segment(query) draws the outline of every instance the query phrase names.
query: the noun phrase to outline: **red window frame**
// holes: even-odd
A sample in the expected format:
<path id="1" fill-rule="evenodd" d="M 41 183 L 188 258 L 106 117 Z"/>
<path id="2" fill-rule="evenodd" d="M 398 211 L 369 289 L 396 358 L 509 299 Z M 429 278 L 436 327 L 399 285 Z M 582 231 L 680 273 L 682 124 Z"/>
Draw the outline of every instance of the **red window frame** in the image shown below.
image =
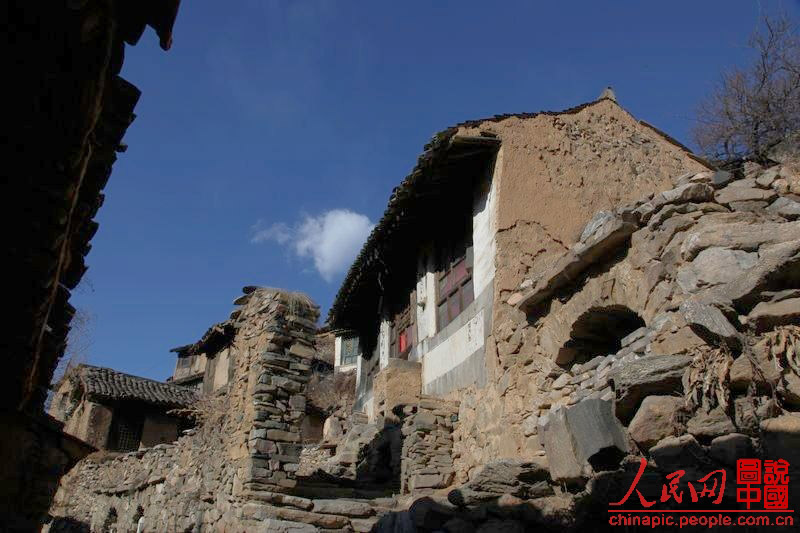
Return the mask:
<path id="1" fill-rule="evenodd" d="M 394 316 L 392 323 L 390 339 L 390 356 L 396 358 L 407 359 L 416 342 L 415 304 L 416 300 L 416 291 L 412 292 L 408 306 Z"/>
<path id="2" fill-rule="evenodd" d="M 472 273 L 473 269 L 471 247 L 468 247 L 463 253 L 447 262 L 447 266 L 437 273 L 436 295 L 437 293 L 436 305 L 437 331 L 440 331 L 454 320 L 474 299 L 474 291 Z"/>

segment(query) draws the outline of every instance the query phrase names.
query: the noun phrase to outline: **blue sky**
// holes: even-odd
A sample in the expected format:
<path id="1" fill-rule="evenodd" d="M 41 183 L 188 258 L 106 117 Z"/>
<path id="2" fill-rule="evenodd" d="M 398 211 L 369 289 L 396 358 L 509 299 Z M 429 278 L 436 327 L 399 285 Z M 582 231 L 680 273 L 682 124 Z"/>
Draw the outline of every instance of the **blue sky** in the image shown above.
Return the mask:
<path id="1" fill-rule="evenodd" d="M 596 98 L 605 86 L 612 84 L 623 107 L 688 144 L 695 105 L 709 92 L 722 69 L 747 60 L 746 41 L 763 10 L 784 9 L 797 16 L 796 2 L 708 1 L 520 2 L 450 1 L 425 2 L 309 1 L 243 1 L 226 3 L 199 0 L 183 2 L 175 28 L 173 49 L 162 52 L 151 29 L 126 54 L 123 76 L 143 90 L 136 119 L 124 137 L 129 149 L 117 161 L 97 220 L 100 224 L 87 260 L 90 269 L 71 302 L 91 315 L 89 362 L 156 379 L 165 379 L 175 367 L 171 347 L 196 341 L 212 323 L 225 319 L 243 285 L 267 285 L 307 291 L 326 311 L 351 260 L 372 224 L 380 217 L 393 187 L 408 173 L 431 134 L 459 121 L 501 113 L 562 109 Z"/>

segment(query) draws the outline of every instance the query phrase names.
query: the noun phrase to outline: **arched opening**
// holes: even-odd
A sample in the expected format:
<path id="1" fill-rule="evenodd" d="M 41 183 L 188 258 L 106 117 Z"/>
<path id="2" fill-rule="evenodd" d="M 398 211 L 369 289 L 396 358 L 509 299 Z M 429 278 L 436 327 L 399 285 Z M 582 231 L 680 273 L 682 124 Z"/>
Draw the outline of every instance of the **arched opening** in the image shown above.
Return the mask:
<path id="1" fill-rule="evenodd" d="M 560 365 L 583 363 L 597 356 L 615 353 L 621 349 L 621 340 L 626 336 L 641 327 L 645 326 L 644 320 L 636 313 L 625 306 L 616 305 L 604 307 L 594 307 L 581 314 L 573 324 L 570 334 L 570 338 L 559 351 L 556 362 Z"/>

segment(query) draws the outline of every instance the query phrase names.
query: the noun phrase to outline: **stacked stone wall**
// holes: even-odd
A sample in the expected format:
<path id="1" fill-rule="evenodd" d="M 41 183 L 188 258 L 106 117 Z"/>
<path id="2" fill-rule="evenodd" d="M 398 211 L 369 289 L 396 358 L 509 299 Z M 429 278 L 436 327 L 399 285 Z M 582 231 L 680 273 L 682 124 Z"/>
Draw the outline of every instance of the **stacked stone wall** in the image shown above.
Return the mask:
<path id="1" fill-rule="evenodd" d="M 303 295 L 276 290 L 247 288 L 247 294 L 237 299 L 240 308 L 233 312 L 236 333 L 227 348 L 234 363 L 233 379 L 224 387 L 200 401 L 195 410 L 202 423 L 172 444 L 163 444 L 128 454 L 98 453 L 81 462 L 62 482 L 51 510 L 51 529 L 82 527 L 95 532 L 112 526 L 121 530 L 134 529 L 142 516 L 146 526 L 155 530 L 187 530 L 207 528 L 236 531 L 243 530 L 242 510 L 251 498 L 250 491 L 267 489 L 283 493 L 295 486 L 295 474 L 300 453 L 299 432 L 305 409 L 305 384 L 310 373 L 315 323 L 319 309 Z"/>
<path id="2" fill-rule="evenodd" d="M 418 405 L 405 406 L 403 410 L 406 415 L 402 428 L 403 440 L 401 460 L 401 492 L 423 495 L 449 486 L 454 478 L 452 451 L 453 444 L 452 433 L 453 427 L 457 420 L 458 404 L 429 396 L 421 396 Z"/>

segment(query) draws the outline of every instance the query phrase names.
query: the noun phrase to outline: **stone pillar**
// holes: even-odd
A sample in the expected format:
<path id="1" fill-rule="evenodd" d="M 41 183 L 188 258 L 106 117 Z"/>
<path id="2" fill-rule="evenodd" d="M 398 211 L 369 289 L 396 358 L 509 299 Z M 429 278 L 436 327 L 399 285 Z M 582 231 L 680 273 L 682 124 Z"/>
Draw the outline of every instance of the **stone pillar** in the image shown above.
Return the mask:
<path id="1" fill-rule="evenodd" d="M 315 354 L 314 338 L 319 310 L 313 303 L 276 291 L 264 315 L 262 342 L 257 345 L 257 353 L 250 359 L 251 395 L 253 407 L 253 418 L 248 440 L 249 459 L 243 482 L 246 489 L 286 492 L 296 486 L 295 473 L 299 465 L 301 428 L 306 406 L 306 386 L 311 374 L 311 360 Z"/>
<path id="2" fill-rule="evenodd" d="M 448 487 L 454 479 L 454 473 L 452 453 L 453 443 L 452 433 L 459 407 L 457 402 L 452 402 L 429 396 L 421 396 L 418 405 L 408 405 L 402 408 L 406 417 L 402 427 L 403 441 L 401 457 L 401 493 L 412 493 L 416 496 L 430 494 L 436 489 Z"/>

